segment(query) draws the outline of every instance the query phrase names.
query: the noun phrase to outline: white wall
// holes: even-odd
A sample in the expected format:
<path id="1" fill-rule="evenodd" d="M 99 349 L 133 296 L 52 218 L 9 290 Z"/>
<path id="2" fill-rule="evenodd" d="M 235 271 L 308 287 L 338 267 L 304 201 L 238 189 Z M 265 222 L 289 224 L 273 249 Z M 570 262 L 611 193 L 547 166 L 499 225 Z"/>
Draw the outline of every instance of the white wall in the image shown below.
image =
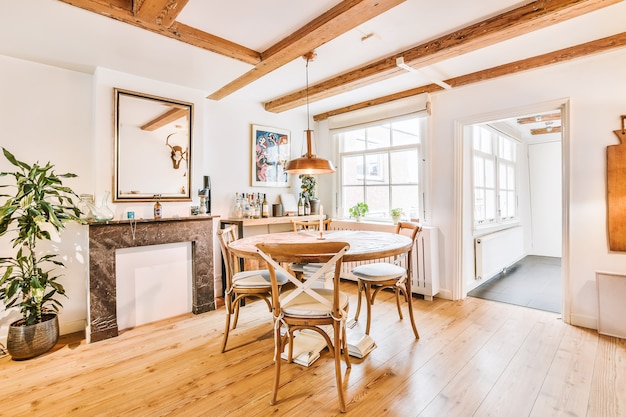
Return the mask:
<path id="1" fill-rule="evenodd" d="M 93 150 L 91 135 L 92 102 L 91 77 L 84 74 L 0 56 L 0 106 L 1 146 L 6 148 L 20 160 L 31 163 L 39 161 L 43 164 L 51 160 L 58 174 L 69 172 L 77 174 L 78 178 L 64 180 L 64 184 L 75 190 L 78 194 L 90 192 L 94 176 L 92 168 Z M 56 238 L 50 245 L 42 244 L 42 251 L 49 246 L 59 254 L 66 267 L 65 271 L 60 271 L 64 276 L 59 280 L 65 287 L 67 298 L 58 297 L 64 307 L 60 322 L 62 332 L 78 331 L 84 328 L 86 313 L 87 238 L 86 227 L 72 224 L 61 235 L 62 239 Z M 19 317 L 19 312 L 0 312 L 0 340 L 6 336 L 8 324 Z M 0 256 L 12 256 L 14 252 L 9 241 L 10 236 L 4 236 L 0 241 Z M 5 160 L 4 156 L 0 156 L 0 171 L 13 171 L 14 167 Z M 3 189 L 1 193 L 9 193 L 10 189 Z"/>
<path id="2" fill-rule="evenodd" d="M 95 195 L 96 204 L 100 204 L 106 192 L 112 191 L 114 150 L 113 87 L 194 103 L 192 202 L 163 203 L 164 217 L 188 215 L 190 205 L 200 203 L 195 193 L 202 187 L 204 174 L 212 178 L 212 214 L 227 218 L 234 191 L 268 193 L 268 201 L 275 202 L 280 192 L 297 192 L 290 188 L 252 188 L 250 178 L 251 124 L 262 124 L 292 130 L 292 153 L 297 154 L 300 149 L 301 133 L 307 122 L 300 112 L 280 115 L 265 112 L 261 104 L 223 100 L 219 102 L 207 100 L 204 92 L 101 68 L 91 75 L 6 57 L 0 55 L 0 123 L 3 127 L 1 146 L 7 147 L 19 159 L 29 162 L 51 160 L 57 167 L 57 172 L 73 172 L 79 177 L 65 182 L 78 193 L 90 193 Z M 71 225 L 52 246 L 61 254 L 66 265 L 61 282 L 66 288 L 68 299 L 60 299 L 64 306 L 59 318 L 62 334 L 83 330 L 86 326 L 88 285 L 88 234 L 86 226 Z M 171 273 L 171 265 L 182 265 L 178 273 L 183 276 L 189 275 L 190 264 L 180 257 L 179 248 L 159 253 L 168 261 L 156 267 L 149 256 L 137 251 L 136 258 L 126 262 L 126 270 L 117 271 L 130 279 L 140 279 L 147 266 L 158 280 Z M 135 210 L 137 218 L 152 218 L 152 203 L 133 203 L 113 204 L 109 198 L 109 204 L 118 220 L 128 209 Z M 19 317 L 19 312 L 0 312 L 0 340 L 6 337 L 8 324 Z M 8 237 L 0 240 L 0 254 L 5 257 L 13 254 Z M 216 274 L 222 274 L 219 265 L 219 246 L 215 244 Z M 189 289 L 186 284 L 180 288 L 184 304 Z M 10 170 L 11 166 L 1 157 L 0 170 Z M 146 313 L 132 312 L 138 317 Z"/>
<path id="3" fill-rule="evenodd" d="M 442 287 L 453 290 L 456 281 L 457 251 L 455 242 L 457 222 L 455 214 L 455 170 L 450 162 L 451 152 L 455 145 L 455 122 L 483 114 L 569 98 L 571 105 L 571 117 L 569 153 L 565 153 L 569 170 L 569 194 L 565 193 L 569 210 L 569 239 L 565 242 L 569 249 L 569 264 L 562 265 L 569 278 L 567 297 L 570 303 L 569 319 L 571 323 L 593 328 L 597 326 L 597 300 L 595 274 L 599 270 L 620 273 L 626 272 L 626 253 L 609 253 L 606 232 L 606 146 L 618 143 L 613 131 L 619 127 L 619 116 L 626 111 L 623 93 L 626 89 L 626 80 L 621 69 L 626 65 L 626 49 L 617 51 L 471 85 L 433 95 L 432 142 L 432 224 L 442 230 Z"/>
<path id="4" fill-rule="evenodd" d="M 535 143 L 527 145 L 530 183 L 530 195 L 531 215 L 530 220 L 532 229 L 529 255 L 556 257 L 562 257 L 562 196 L 561 189 L 562 185 L 561 166 L 561 141 L 555 141 L 544 143 Z"/>

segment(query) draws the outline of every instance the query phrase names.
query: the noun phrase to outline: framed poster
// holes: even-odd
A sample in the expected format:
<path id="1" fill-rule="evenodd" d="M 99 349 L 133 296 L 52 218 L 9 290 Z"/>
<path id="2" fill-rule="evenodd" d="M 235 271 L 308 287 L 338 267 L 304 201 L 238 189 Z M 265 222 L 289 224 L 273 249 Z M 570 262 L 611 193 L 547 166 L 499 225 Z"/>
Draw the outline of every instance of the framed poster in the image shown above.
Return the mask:
<path id="1" fill-rule="evenodd" d="M 288 175 L 284 170 L 290 158 L 290 131 L 283 129 L 258 125 L 252 125 L 252 131 L 251 152 L 252 156 L 251 173 L 251 186 L 276 187 L 288 187 Z"/>

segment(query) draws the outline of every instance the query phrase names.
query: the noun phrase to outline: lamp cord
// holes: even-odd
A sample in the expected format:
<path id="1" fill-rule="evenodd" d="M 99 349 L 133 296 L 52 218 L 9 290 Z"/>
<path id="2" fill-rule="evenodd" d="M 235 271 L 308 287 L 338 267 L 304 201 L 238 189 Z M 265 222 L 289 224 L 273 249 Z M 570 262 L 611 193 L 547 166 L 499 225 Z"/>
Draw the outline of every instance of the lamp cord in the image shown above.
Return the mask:
<path id="1" fill-rule="evenodd" d="M 310 59 L 307 56 L 306 63 L 306 99 L 307 119 L 307 130 L 310 130 L 310 123 L 309 118 L 310 120 L 309 113 L 309 73 L 308 68 Z"/>

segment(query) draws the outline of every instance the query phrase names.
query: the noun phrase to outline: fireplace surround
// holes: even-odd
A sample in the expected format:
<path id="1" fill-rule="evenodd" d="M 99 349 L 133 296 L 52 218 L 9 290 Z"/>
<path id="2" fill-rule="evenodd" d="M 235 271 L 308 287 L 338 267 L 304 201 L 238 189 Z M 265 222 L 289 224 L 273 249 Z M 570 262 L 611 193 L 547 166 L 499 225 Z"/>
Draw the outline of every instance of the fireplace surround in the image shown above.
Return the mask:
<path id="1" fill-rule="evenodd" d="M 87 338 L 88 342 L 95 342 L 118 336 L 116 288 L 116 249 L 182 242 L 191 242 L 192 262 L 192 313 L 198 314 L 215 309 L 214 283 L 213 236 L 213 219 L 219 216 L 194 216 L 181 218 L 125 220 L 89 223 L 89 300 Z"/>

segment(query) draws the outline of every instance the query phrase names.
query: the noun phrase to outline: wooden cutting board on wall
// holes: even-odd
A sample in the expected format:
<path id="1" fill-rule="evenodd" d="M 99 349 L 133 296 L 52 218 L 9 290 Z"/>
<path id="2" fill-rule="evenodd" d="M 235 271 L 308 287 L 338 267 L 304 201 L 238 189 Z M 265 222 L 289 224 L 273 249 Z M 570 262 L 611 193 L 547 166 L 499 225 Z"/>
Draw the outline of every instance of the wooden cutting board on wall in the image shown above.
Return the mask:
<path id="1" fill-rule="evenodd" d="M 622 122 L 622 129 L 614 131 L 620 140 L 620 144 L 616 145 L 607 146 L 607 195 L 609 246 L 611 251 L 626 251 L 626 128 L 625 124 L 626 116 L 621 116 Z"/>

